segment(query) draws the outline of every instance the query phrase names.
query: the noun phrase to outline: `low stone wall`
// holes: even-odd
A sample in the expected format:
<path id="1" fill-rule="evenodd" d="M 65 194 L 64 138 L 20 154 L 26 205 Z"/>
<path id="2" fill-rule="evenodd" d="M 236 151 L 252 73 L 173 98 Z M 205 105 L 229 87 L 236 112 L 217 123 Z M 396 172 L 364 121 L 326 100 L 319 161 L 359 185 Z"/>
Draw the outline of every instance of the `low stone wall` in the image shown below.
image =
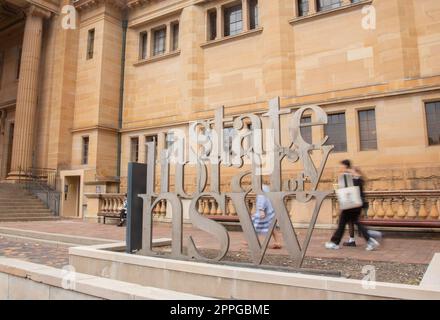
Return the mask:
<path id="1" fill-rule="evenodd" d="M 125 300 L 183 300 L 206 299 L 203 297 L 150 287 L 144 287 L 140 285 L 113 280 L 75 272 L 73 269 L 63 270 L 19 260 L 6 258 L 0 258 L 0 300 L 82 300 L 110 299 Z"/>
<path id="2" fill-rule="evenodd" d="M 112 251 L 116 244 L 85 247 L 75 247 L 69 249 L 69 262 L 80 272 L 138 284 L 204 296 L 227 299 L 374 299 L 440 299 L 440 288 L 427 288 L 416 286 L 386 283 L 366 283 L 362 281 L 342 278 L 265 270 L 259 269 L 166 259 L 157 257 L 148 257 Z"/>

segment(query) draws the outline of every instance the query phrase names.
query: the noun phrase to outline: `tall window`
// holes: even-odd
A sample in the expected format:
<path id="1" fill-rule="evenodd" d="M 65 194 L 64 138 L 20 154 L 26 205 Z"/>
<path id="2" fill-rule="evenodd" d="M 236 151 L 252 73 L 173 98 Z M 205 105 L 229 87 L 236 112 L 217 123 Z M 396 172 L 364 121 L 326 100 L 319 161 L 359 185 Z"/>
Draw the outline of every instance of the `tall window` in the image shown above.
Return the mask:
<path id="1" fill-rule="evenodd" d="M 165 146 L 167 150 L 167 155 L 168 161 L 172 161 L 173 157 L 175 156 L 176 148 L 176 137 L 174 133 L 174 132 L 171 131 L 166 134 L 166 142 Z"/>
<path id="2" fill-rule="evenodd" d="M 88 31 L 87 49 L 87 59 L 93 59 L 94 49 L 95 30 L 95 29 L 92 29 Z"/>
<path id="3" fill-rule="evenodd" d="M 341 6 L 341 0 L 318 0 L 318 11 L 323 11 L 337 8 Z"/>
<path id="4" fill-rule="evenodd" d="M 132 137 L 130 140 L 130 162 L 138 162 L 139 158 L 139 138 L 137 137 Z"/>
<path id="5" fill-rule="evenodd" d="M 251 30 L 257 28 L 259 24 L 259 15 L 258 4 L 258 0 L 249 0 L 249 20 L 250 26 L 249 26 Z"/>
<path id="6" fill-rule="evenodd" d="M 226 8 L 224 10 L 224 32 L 225 36 L 230 36 L 235 35 L 243 31 L 243 18 L 242 5 L 240 4 L 232 7 Z"/>
<path id="7" fill-rule="evenodd" d="M 22 47 L 18 47 L 17 52 L 17 64 L 16 75 L 16 79 L 19 79 L 21 65 L 22 51 Z"/>
<path id="8" fill-rule="evenodd" d="M 142 60 L 147 58 L 147 49 L 148 39 L 148 35 L 146 31 L 144 31 L 140 33 L 139 42 L 139 59 L 141 59 Z"/>
<path id="9" fill-rule="evenodd" d="M 81 162 L 83 165 L 87 165 L 88 164 L 89 148 L 89 138 L 88 136 L 84 136 L 83 138 L 82 136 L 82 155 Z"/>
<path id="10" fill-rule="evenodd" d="M 166 49 L 166 30 L 165 28 L 161 28 L 161 29 L 154 31 L 154 42 L 153 55 L 157 55 L 164 54 Z"/>
<path id="11" fill-rule="evenodd" d="M 234 156 L 233 149 L 233 141 L 236 135 L 236 130 L 232 127 L 225 127 L 223 131 L 223 149 L 225 157 L 225 164 L 228 164 L 232 162 L 232 157 Z"/>
<path id="12" fill-rule="evenodd" d="M 148 159 L 148 152 L 147 143 L 152 142 L 156 143 L 155 144 L 156 154 L 157 156 L 157 135 L 154 135 L 150 136 L 146 136 L 145 139 L 145 163 L 147 163 Z"/>
<path id="13" fill-rule="evenodd" d="M 215 9 L 208 12 L 208 22 L 209 26 L 208 35 L 208 40 L 215 40 L 217 36 L 217 12 Z"/>
<path id="14" fill-rule="evenodd" d="M 303 140 L 310 144 L 312 144 L 312 127 L 310 126 L 306 126 L 308 127 L 301 127 L 300 129 L 301 135 L 303 138 Z M 301 123 L 311 123 L 311 117 L 309 116 L 303 116 L 301 119 Z"/>
<path id="15" fill-rule="evenodd" d="M 179 45 L 179 23 L 175 23 L 173 24 L 172 25 L 172 50 L 174 51 L 178 49 Z"/>
<path id="16" fill-rule="evenodd" d="M 325 133 L 328 137 L 327 145 L 334 145 L 334 152 L 343 152 L 347 151 L 346 127 L 345 113 L 340 113 L 338 114 L 332 114 L 328 116 L 328 124 L 324 128 Z"/>
<path id="17" fill-rule="evenodd" d="M 360 148 L 362 151 L 369 150 L 377 150 L 377 137 L 376 126 L 375 109 L 370 109 L 372 110 L 367 110 L 359 111 L 359 118 L 360 140 Z"/>
<path id="18" fill-rule="evenodd" d="M 0 52 L 0 90 L 2 86 L 2 80 L 4 64 L 4 52 L 2 52 L 4 51 Z"/>
<path id="19" fill-rule="evenodd" d="M 301 16 L 306 16 L 308 14 L 309 10 L 309 0 L 298 0 L 298 15 Z M 317 0 L 313 0 L 311 1 L 315 1 Z"/>
<path id="20" fill-rule="evenodd" d="M 425 108 L 427 122 L 428 140 L 429 145 L 440 145 L 440 101 L 436 102 L 426 103 Z"/>

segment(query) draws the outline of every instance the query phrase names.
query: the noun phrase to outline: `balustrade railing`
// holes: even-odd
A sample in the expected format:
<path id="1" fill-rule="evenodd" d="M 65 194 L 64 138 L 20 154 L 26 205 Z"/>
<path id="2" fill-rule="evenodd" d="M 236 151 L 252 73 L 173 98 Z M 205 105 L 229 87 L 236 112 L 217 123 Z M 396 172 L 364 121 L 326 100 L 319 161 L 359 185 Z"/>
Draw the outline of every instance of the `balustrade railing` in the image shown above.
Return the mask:
<path id="1" fill-rule="evenodd" d="M 380 222 L 385 221 L 399 221 L 403 220 L 407 221 L 409 226 L 413 222 L 440 223 L 440 190 L 424 191 L 370 191 L 366 192 L 366 199 L 370 206 L 363 216 L 363 220 Z M 238 217 L 234 206 L 231 199 L 226 198 L 226 212 L 222 211 L 215 199 L 207 197 L 199 199 L 197 208 L 200 214 L 215 219 L 229 221 L 238 221 Z M 98 197 L 100 197 L 99 213 L 110 213 L 119 214 L 123 205 L 124 195 L 120 194 L 103 194 Z M 167 211 L 167 204 L 166 200 L 161 200 L 153 210 L 153 218 L 156 220 L 165 220 Z M 332 203 L 331 207 L 333 220 L 333 223 L 337 223 L 339 212 L 338 203 L 334 194 L 329 197 Z M 251 194 L 246 199 L 246 203 L 250 213 L 255 211 L 256 196 Z M 286 206 L 292 217 L 296 214 L 293 209 L 294 197 L 285 199 Z"/>
<path id="2" fill-rule="evenodd" d="M 123 207 L 124 199 L 124 195 L 122 194 L 99 194 L 99 206 L 98 215 L 119 216 L 120 212 Z"/>

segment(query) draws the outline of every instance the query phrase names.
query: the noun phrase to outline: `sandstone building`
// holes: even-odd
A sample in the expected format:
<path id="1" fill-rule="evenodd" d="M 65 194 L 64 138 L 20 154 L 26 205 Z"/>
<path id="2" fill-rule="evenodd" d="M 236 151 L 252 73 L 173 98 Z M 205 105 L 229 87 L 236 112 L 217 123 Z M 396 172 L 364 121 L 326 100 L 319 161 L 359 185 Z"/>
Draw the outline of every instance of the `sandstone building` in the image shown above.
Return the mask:
<path id="1" fill-rule="evenodd" d="M 93 197 L 86 194 L 125 192 L 128 161 L 144 162 L 146 158 L 145 141 L 156 141 L 159 151 L 172 141 L 172 129 L 186 129 L 190 120 L 213 118 L 215 108 L 224 105 L 227 115 L 266 111 L 268 99 L 279 96 L 282 108 L 294 108 L 308 104 L 318 104 L 329 113 L 329 125 L 309 131 L 310 138 L 317 142 L 326 134 L 336 149 L 329 161 L 324 178 L 331 186 L 339 161 L 348 157 L 362 168 L 368 178 L 368 189 L 375 194 L 372 214 L 384 218 L 410 218 L 438 222 L 440 178 L 440 1 L 436 0 L 73 0 L 2 0 L 0 4 L 0 180 L 17 181 L 27 168 L 53 168 L 59 175 L 62 207 L 61 216 L 91 217 Z"/>

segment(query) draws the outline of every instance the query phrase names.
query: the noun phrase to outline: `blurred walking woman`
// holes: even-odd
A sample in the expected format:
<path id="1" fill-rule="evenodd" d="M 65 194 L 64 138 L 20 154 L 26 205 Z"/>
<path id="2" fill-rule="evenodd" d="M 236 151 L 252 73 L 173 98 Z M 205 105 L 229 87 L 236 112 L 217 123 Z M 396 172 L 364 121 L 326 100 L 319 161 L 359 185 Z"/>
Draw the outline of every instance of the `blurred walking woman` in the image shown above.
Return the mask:
<path id="1" fill-rule="evenodd" d="M 358 229 L 367 242 L 367 246 L 366 250 L 371 251 L 378 247 L 379 243 L 373 238 L 365 227 L 360 222 L 360 218 L 363 207 L 362 205 L 357 208 L 342 210 L 340 215 L 339 222 L 337 229 L 333 235 L 330 242 L 325 243 L 325 247 L 328 249 L 339 249 L 339 245 L 344 234 L 346 225 L 352 223 L 358 227 Z M 359 186 L 362 202 L 365 203 L 364 192 L 364 182 L 359 170 L 353 170 L 350 160 L 343 160 L 341 163 L 341 174 L 338 179 L 339 188 L 343 188 L 347 187 L 347 182 L 351 179 L 353 186 Z"/>
<path id="2" fill-rule="evenodd" d="M 256 204 L 256 211 L 252 217 L 252 221 L 256 232 L 260 235 L 266 235 L 269 231 L 270 226 L 275 218 L 275 212 L 273 208 L 269 199 L 263 195 L 257 195 Z M 278 226 L 275 226 L 273 233 L 274 240 L 275 242 L 273 246 L 270 247 L 273 249 L 281 249 L 282 247 L 280 240 L 280 234 L 279 236 Z M 263 185 L 262 188 L 264 192 L 270 192 L 270 189 L 268 185 Z"/>

